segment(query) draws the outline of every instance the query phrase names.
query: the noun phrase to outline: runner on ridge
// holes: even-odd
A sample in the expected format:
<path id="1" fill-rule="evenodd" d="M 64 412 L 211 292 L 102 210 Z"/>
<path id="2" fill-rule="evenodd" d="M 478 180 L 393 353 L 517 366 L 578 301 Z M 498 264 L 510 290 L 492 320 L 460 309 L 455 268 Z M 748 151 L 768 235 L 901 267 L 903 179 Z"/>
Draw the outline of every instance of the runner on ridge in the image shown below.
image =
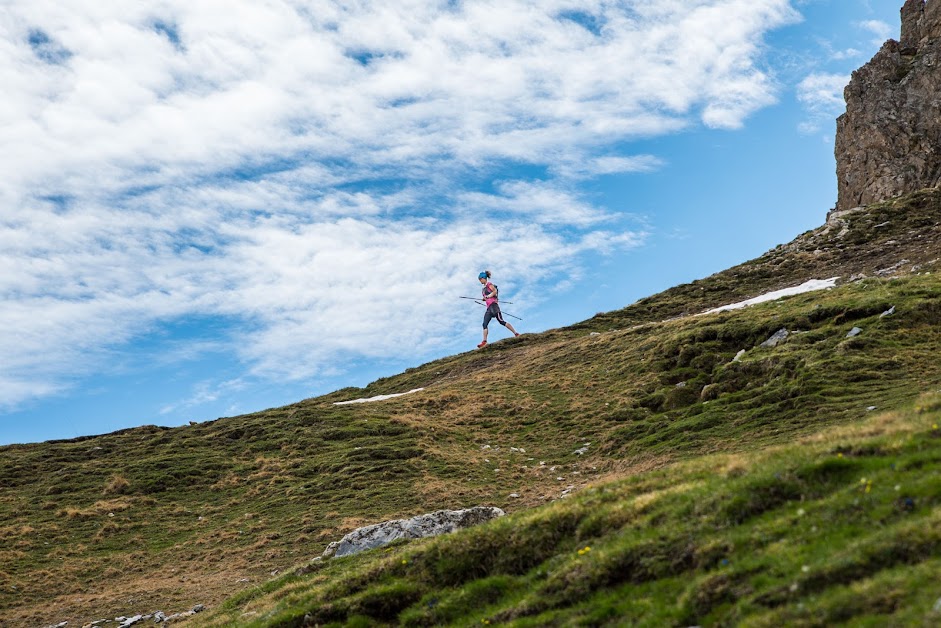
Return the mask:
<path id="1" fill-rule="evenodd" d="M 487 345 L 488 331 L 488 326 L 491 320 L 495 319 L 502 325 L 512 332 L 517 337 L 520 335 L 512 326 L 504 320 L 498 302 L 498 288 L 488 280 L 491 278 L 491 272 L 488 270 L 479 273 L 478 278 L 480 283 L 484 285 L 482 292 L 482 297 L 487 308 L 483 320 L 483 337 L 482 342 L 476 346 L 481 348 Z"/>

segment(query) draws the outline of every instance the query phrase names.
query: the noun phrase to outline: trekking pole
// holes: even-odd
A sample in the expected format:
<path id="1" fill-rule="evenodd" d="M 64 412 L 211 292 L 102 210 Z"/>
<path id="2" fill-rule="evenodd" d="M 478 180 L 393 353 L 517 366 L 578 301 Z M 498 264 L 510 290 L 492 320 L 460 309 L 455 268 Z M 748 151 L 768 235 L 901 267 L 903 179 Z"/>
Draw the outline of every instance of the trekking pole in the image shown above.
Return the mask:
<path id="1" fill-rule="evenodd" d="M 473 297 L 461 296 L 458 298 L 479 301 L 477 302 L 481 301 L 479 297 Z M 513 304 L 513 302 L 505 301 L 504 302 L 501 298 L 497 301 L 502 304 Z"/>
<path id="2" fill-rule="evenodd" d="M 458 298 L 472 300 L 476 303 L 480 305 L 487 305 L 479 299 L 472 297 L 468 297 L 462 296 Z M 517 316 L 501 310 L 502 314 L 509 316 L 518 320 L 522 321 L 523 319 Z M 506 303 L 512 303 L 510 302 L 503 302 Z"/>

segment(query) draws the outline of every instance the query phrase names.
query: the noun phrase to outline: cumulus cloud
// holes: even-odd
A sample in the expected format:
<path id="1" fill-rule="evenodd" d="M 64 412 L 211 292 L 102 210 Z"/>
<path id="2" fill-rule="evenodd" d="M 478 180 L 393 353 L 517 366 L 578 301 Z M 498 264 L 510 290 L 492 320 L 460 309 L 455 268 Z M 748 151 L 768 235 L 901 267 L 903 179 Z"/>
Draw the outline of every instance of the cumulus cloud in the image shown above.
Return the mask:
<path id="1" fill-rule="evenodd" d="M 898 31 L 894 27 L 880 20 L 868 20 L 859 22 L 858 27 L 872 34 L 873 38 L 870 43 L 879 48 L 883 43 L 894 35 Z"/>
<path id="2" fill-rule="evenodd" d="M 797 97 L 807 113 L 807 118 L 798 126 L 801 132 L 809 134 L 819 132 L 823 124 L 832 124 L 834 119 L 845 109 L 843 90 L 848 83 L 850 77 L 844 74 L 814 73 L 804 78 L 797 87 Z"/>
<path id="3" fill-rule="evenodd" d="M 584 252 L 638 246 L 645 235 L 617 211 L 593 205 L 579 193 L 578 182 L 605 174 L 652 171 L 664 165 L 657 156 L 623 154 L 623 143 L 697 126 L 737 129 L 750 113 L 775 101 L 774 81 L 759 67 L 762 34 L 797 19 L 788 0 L 588 0 L 355 3 L 314 0 L 101 3 L 84 0 L 14 0 L 0 18 L 0 145 L 0 261 L 6 271 L 0 276 L 0 407 L 58 392 L 76 377 L 107 364 L 109 353 L 163 322 L 194 316 L 224 316 L 239 327 L 234 350 L 255 375 L 307 378 L 350 358 L 394 355 L 402 321 L 419 330 L 416 352 L 443 346 L 455 331 L 455 305 L 438 297 L 463 291 L 468 274 L 483 266 L 503 268 L 525 302 L 553 270 L 576 269 Z M 541 172 L 539 177 L 513 173 L 521 164 Z"/>

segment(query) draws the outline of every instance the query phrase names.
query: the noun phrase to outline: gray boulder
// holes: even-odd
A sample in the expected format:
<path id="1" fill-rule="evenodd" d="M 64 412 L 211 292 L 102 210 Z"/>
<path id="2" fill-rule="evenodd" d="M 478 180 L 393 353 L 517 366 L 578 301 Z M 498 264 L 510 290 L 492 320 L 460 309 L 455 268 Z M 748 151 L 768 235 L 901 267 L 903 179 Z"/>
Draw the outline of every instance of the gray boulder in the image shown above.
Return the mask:
<path id="1" fill-rule="evenodd" d="M 475 507 L 461 510 L 442 510 L 408 519 L 393 520 L 360 528 L 344 536 L 341 540 L 330 543 L 322 555 L 325 557 L 340 557 L 354 554 L 386 545 L 398 539 L 410 539 L 434 536 L 477 525 L 505 515 L 504 511 L 495 507 Z"/>
<path id="2" fill-rule="evenodd" d="M 789 336 L 788 329 L 783 328 L 774 333 L 770 338 L 763 342 L 760 346 L 763 347 L 768 347 L 772 348 L 775 347 Z"/>

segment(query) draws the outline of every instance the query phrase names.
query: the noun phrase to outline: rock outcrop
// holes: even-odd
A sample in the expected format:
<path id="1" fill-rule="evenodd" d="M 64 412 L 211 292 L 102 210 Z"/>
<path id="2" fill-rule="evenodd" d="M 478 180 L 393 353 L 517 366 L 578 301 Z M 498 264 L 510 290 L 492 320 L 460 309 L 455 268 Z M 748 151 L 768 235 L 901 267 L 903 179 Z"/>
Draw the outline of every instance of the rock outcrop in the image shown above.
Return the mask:
<path id="1" fill-rule="evenodd" d="M 835 148 L 838 183 L 837 211 L 842 211 L 937 185 L 941 182 L 941 94 L 941 0 L 907 0 L 901 11 L 902 27 L 900 41 L 888 40 L 869 63 L 854 72 L 844 93 L 848 111 L 838 119 Z"/>
<path id="2" fill-rule="evenodd" d="M 344 536 L 341 540 L 329 544 L 323 554 L 325 558 L 330 556 L 339 557 L 353 554 L 385 545 L 399 539 L 410 539 L 434 536 L 473 526 L 504 515 L 504 511 L 494 507 L 475 507 L 462 510 L 442 510 L 408 519 L 389 521 L 360 528 Z"/>

